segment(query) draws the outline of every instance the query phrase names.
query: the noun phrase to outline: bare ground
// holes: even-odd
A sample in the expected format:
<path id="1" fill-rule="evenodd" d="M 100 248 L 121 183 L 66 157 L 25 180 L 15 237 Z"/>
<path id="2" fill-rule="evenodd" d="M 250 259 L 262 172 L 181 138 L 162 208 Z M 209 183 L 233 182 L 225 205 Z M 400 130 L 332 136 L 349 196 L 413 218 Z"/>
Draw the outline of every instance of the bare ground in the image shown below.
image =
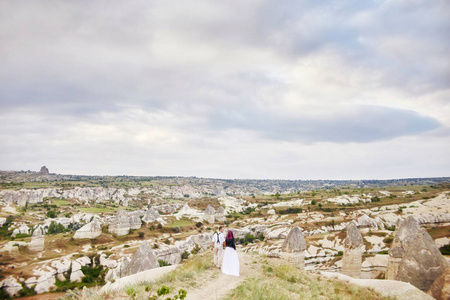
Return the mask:
<path id="1" fill-rule="evenodd" d="M 215 268 L 206 272 L 204 277 L 199 280 L 200 284 L 195 289 L 188 289 L 186 300 L 216 300 L 221 299 L 235 288 L 247 278 L 257 274 L 260 269 L 260 259 L 247 253 L 242 252 L 238 250 L 238 254 L 240 265 L 240 276 L 238 277 L 223 274 L 219 269 Z"/>

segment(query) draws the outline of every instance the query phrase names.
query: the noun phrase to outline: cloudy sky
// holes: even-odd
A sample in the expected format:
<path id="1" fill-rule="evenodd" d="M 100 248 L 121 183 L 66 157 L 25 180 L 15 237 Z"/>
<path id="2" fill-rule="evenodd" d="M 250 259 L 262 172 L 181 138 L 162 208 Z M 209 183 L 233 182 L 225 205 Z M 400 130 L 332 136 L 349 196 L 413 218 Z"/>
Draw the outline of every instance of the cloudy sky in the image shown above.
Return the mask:
<path id="1" fill-rule="evenodd" d="M 27 1 L 1 0 L 0 8 L 0 170 L 38 170 L 45 164 L 53 173 L 104 175 L 166 175 L 226 178 L 332 179 L 373 179 L 450 176 L 450 1 L 425 1 L 201 1 Z"/>

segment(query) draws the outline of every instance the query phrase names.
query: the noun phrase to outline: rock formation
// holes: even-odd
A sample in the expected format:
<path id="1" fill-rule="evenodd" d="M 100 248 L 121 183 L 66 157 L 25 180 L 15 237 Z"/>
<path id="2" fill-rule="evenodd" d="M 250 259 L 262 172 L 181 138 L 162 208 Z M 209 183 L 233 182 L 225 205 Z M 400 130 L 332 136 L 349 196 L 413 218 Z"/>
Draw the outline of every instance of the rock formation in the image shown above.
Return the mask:
<path id="1" fill-rule="evenodd" d="M 276 213 L 275 209 L 271 209 L 267 211 L 267 214 L 270 215 L 275 215 Z"/>
<path id="2" fill-rule="evenodd" d="M 91 222 L 85 225 L 79 229 L 75 232 L 74 239 L 94 239 L 101 235 L 102 231 L 100 222 L 98 219 L 94 218 L 95 219 Z"/>
<path id="3" fill-rule="evenodd" d="M 427 293 L 433 297 L 438 300 L 445 300 L 450 299 L 450 268 L 446 268 L 446 269 L 433 283 Z"/>
<path id="4" fill-rule="evenodd" d="M 138 214 L 134 213 L 128 214 L 125 211 L 121 210 L 117 215 L 111 222 L 108 228 L 108 231 L 119 236 L 127 235 L 129 233 L 130 229 L 138 229 L 141 227 L 142 223 Z"/>
<path id="5" fill-rule="evenodd" d="M 355 223 L 351 222 L 347 228 L 347 236 L 344 241 L 344 249 L 342 273 L 350 277 L 359 278 L 361 273 L 362 255 L 362 251 L 361 247 L 363 244 L 363 239 Z"/>
<path id="6" fill-rule="evenodd" d="M 46 166 L 42 166 L 39 173 L 42 175 L 49 175 L 49 171 L 47 167 Z"/>
<path id="7" fill-rule="evenodd" d="M 34 231 L 32 235 L 31 241 L 28 245 L 28 248 L 32 251 L 43 251 L 44 249 L 44 236 L 40 225 Z"/>
<path id="8" fill-rule="evenodd" d="M 304 259 L 305 255 L 304 254 L 304 250 L 306 250 L 306 242 L 300 228 L 298 226 L 291 229 L 284 242 L 282 246 L 282 251 L 287 253 L 288 258 L 295 266 L 301 270 L 303 270 L 305 266 Z"/>
<path id="9" fill-rule="evenodd" d="M 368 227 L 377 228 L 378 226 L 376 222 L 371 218 L 365 214 L 363 215 L 357 219 L 357 222 L 360 227 Z"/>
<path id="10" fill-rule="evenodd" d="M 123 275 L 126 276 L 138 273 L 147 270 L 159 267 L 159 263 L 158 262 L 155 254 L 148 243 L 145 240 L 131 259 L 131 260 L 126 266 Z"/>
<path id="11" fill-rule="evenodd" d="M 386 278 L 392 280 L 396 280 L 408 282 L 415 286 L 423 291 L 427 291 L 435 280 L 442 274 L 449 264 L 442 255 L 431 237 L 424 228 L 420 227 L 418 222 L 413 216 L 409 216 L 398 226 L 394 235 L 394 239 L 389 252 L 389 259 L 386 274 Z"/>
<path id="12" fill-rule="evenodd" d="M 72 262 L 70 278 L 70 282 L 81 282 L 81 281 L 84 276 L 83 272 L 81 270 L 81 265 L 79 262 L 75 261 Z"/>
<path id="13" fill-rule="evenodd" d="M 4 289 L 10 296 L 15 297 L 13 296 L 18 296 L 18 292 L 22 289 L 22 285 L 18 282 L 17 281 L 14 277 L 10 276 L 0 282 L 0 288 Z"/>
<path id="14" fill-rule="evenodd" d="M 145 214 L 142 220 L 143 221 L 148 224 L 149 223 L 155 222 L 160 216 L 158 212 L 154 209 L 153 208 L 149 208 L 145 213 Z"/>
<path id="15" fill-rule="evenodd" d="M 226 220 L 225 213 L 225 209 L 221 206 L 217 209 L 216 213 L 215 218 L 216 221 L 220 222 L 224 222 Z"/>
<path id="16" fill-rule="evenodd" d="M 214 223 L 215 221 L 215 212 L 214 208 L 210 205 L 209 204 L 205 210 L 204 215 L 204 220 L 210 223 Z"/>

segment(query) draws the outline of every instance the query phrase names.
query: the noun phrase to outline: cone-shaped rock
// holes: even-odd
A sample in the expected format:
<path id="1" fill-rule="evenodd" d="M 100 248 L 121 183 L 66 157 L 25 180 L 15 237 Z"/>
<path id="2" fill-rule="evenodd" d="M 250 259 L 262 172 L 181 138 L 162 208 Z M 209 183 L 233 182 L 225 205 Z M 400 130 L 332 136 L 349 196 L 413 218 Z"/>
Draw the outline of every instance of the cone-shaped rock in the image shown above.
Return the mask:
<path id="1" fill-rule="evenodd" d="M 362 252 L 361 247 L 363 244 L 363 239 L 355 223 L 351 222 L 347 229 L 347 236 L 344 242 L 344 247 L 343 264 L 342 273 L 355 278 L 359 278 L 361 273 L 362 256 Z"/>
<path id="2" fill-rule="evenodd" d="M 215 213 L 215 212 L 214 208 L 210 205 L 208 205 L 207 208 L 206 208 L 204 213 L 206 214 L 204 215 L 214 215 Z"/>
<path id="3" fill-rule="evenodd" d="M 214 223 L 215 221 L 215 215 L 214 217 L 215 212 L 214 208 L 210 205 L 209 204 L 205 210 L 204 215 L 204 220 L 210 223 Z"/>
<path id="4" fill-rule="evenodd" d="M 217 210 L 216 212 L 215 219 L 216 220 L 219 222 L 224 222 L 226 219 L 224 214 L 225 212 L 224 208 L 221 205 Z"/>
<path id="5" fill-rule="evenodd" d="M 282 251 L 281 256 L 287 259 L 290 263 L 296 267 L 301 270 L 305 270 L 305 254 L 306 244 L 305 239 L 303 236 L 302 230 L 298 227 L 293 227 L 284 241 L 283 245 L 280 250 Z"/>
<path id="6" fill-rule="evenodd" d="M 302 233 L 301 229 L 297 226 L 292 228 L 286 238 L 282 246 L 282 251 L 290 253 L 303 251 L 306 250 L 306 242 Z"/>
<path id="7" fill-rule="evenodd" d="M 41 226 L 38 226 L 34 231 L 32 235 L 31 241 L 28 245 L 28 248 L 32 251 L 43 251 L 44 249 L 44 235 L 42 234 L 42 230 Z"/>
<path id="8" fill-rule="evenodd" d="M 221 206 L 219 206 L 219 208 L 217 210 L 217 214 L 224 214 L 225 213 L 225 209 Z"/>
<path id="9" fill-rule="evenodd" d="M 391 246 L 386 274 L 386 278 L 392 280 L 396 280 L 408 282 L 425 292 L 429 289 L 431 285 L 444 271 L 449 265 L 445 258 L 440 252 L 434 241 L 424 228 L 420 227 L 418 221 L 412 216 L 408 216 L 398 227 L 394 235 L 394 240 Z"/>
<path id="10" fill-rule="evenodd" d="M 94 219 L 93 221 L 85 225 L 79 229 L 75 232 L 74 239 L 93 239 L 101 235 L 102 233 L 101 225 L 98 219 Z"/>
<path id="11" fill-rule="evenodd" d="M 126 276 L 134 274 L 151 269 L 159 267 L 158 261 L 153 251 L 148 243 L 144 241 L 136 252 L 131 259 L 131 260 L 126 266 L 124 271 L 124 275 Z"/>

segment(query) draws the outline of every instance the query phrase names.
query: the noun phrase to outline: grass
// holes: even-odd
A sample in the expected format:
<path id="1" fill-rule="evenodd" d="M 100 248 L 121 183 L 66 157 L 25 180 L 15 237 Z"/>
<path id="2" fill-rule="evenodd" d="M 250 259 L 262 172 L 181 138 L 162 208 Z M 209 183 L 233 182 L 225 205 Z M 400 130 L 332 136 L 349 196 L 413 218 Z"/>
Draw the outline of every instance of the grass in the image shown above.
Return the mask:
<path id="1" fill-rule="evenodd" d="M 261 299 L 274 300 L 307 299 L 374 299 L 390 299 L 381 296 L 380 294 L 369 289 L 360 287 L 336 280 L 326 279 L 318 275 L 299 271 L 294 267 L 287 265 L 281 265 L 277 266 L 265 266 L 263 269 L 263 274 L 254 277 L 250 277 L 230 293 L 225 299 L 230 300 L 240 299 L 257 300 Z"/>
<path id="2" fill-rule="evenodd" d="M 139 284 L 130 285 L 125 287 L 121 290 L 104 293 L 100 292 L 100 287 L 95 287 L 86 289 L 69 291 L 64 298 L 66 300 L 70 299 L 83 300 L 117 299 L 133 299 L 138 300 L 143 299 L 147 300 L 149 297 L 151 292 L 146 291 L 146 289 L 154 292 L 159 288 L 164 285 L 170 288 L 171 293 L 176 293 L 181 286 L 195 286 L 196 281 L 202 273 L 209 269 L 213 266 L 213 260 L 212 253 L 208 251 L 198 255 L 189 256 L 191 257 L 186 260 L 175 270 L 166 274 L 154 282 L 150 282 Z M 130 291 L 132 291 L 133 297 L 130 297 Z M 162 299 L 166 299 L 165 295 Z"/>
<path id="3" fill-rule="evenodd" d="M 190 226 L 194 226 L 195 224 L 195 222 L 189 219 L 183 218 L 179 220 L 175 220 L 168 226 L 173 227 L 177 227 Z"/>
<path id="4" fill-rule="evenodd" d="M 62 199 L 53 199 L 51 200 L 52 204 L 59 206 L 65 206 L 70 205 L 70 202 L 66 200 Z"/>
<path id="5" fill-rule="evenodd" d="M 434 227 L 426 229 L 430 235 L 433 239 L 437 239 L 439 238 L 446 237 L 450 236 L 450 225 L 445 226 L 435 227 Z"/>

